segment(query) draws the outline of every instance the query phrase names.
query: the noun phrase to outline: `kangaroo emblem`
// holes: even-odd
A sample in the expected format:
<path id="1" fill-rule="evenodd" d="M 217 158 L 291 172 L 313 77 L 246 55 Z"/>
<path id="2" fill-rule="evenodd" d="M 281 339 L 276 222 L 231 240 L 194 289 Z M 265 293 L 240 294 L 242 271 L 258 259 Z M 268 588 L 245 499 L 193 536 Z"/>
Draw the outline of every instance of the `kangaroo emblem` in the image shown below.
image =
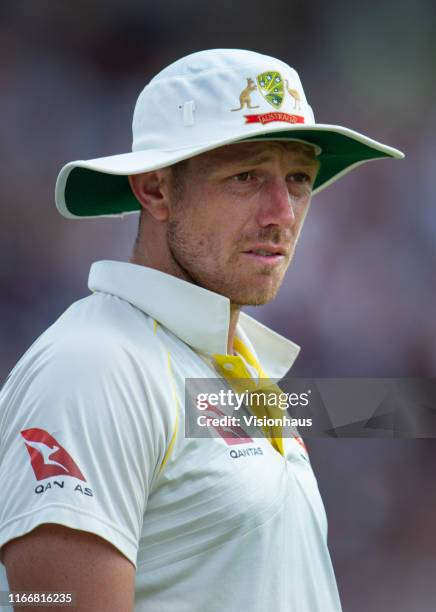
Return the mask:
<path id="1" fill-rule="evenodd" d="M 286 88 L 289 94 L 293 97 L 294 101 L 294 109 L 301 109 L 300 101 L 301 101 L 300 95 L 298 91 L 289 87 L 288 80 L 285 80 L 286 86 Z"/>
<path id="2" fill-rule="evenodd" d="M 240 107 L 236 109 L 231 109 L 232 112 L 242 110 L 245 106 L 250 109 L 259 108 L 259 106 L 251 106 L 251 93 L 257 89 L 257 87 L 252 78 L 247 78 L 247 85 L 242 91 L 239 97 Z"/>

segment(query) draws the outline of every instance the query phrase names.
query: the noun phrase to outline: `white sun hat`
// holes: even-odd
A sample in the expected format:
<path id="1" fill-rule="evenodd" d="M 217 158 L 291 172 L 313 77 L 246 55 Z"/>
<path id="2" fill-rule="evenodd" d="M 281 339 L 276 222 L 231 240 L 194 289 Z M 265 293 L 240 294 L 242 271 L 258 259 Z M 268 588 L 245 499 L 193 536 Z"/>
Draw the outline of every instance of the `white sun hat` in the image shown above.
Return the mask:
<path id="1" fill-rule="evenodd" d="M 298 140 L 314 145 L 321 165 L 312 192 L 316 193 L 362 163 L 379 158 L 404 158 L 402 152 L 345 127 L 315 123 L 313 112 L 307 101 L 297 71 L 278 59 L 250 51 L 233 49 L 216 49 L 193 53 L 171 64 L 152 79 L 139 96 L 134 112 L 132 152 L 89 160 L 72 161 L 62 168 L 56 184 L 56 205 L 63 216 L 70 218 L 121 216 L 140 211 L 140 206 L 129 186 L 128 175 L 160 169 L 224 145 L 250 140 Z"/>

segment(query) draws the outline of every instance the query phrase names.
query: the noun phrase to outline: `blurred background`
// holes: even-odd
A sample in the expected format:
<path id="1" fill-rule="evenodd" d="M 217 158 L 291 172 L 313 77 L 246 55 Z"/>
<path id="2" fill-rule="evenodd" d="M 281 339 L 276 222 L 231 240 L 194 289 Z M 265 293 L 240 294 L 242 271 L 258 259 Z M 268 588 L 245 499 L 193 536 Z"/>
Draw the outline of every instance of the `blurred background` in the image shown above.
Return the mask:
<path id="1" fill-rule="evenodd" d="M 0 6 L 0 179 L 0 301 L 0 382 L 35 338 L 72 302 L 86 295 L 89 264 L 98 259 L 128 259 L 136 233 L 137 215 L 120 220 L 65 220 L 55 210 L 53 193 L 57 173 L 65 162 L 130 151 L 131 117 L 137 95 L 151 77 L 169 63 L 190 52 L 213 47 L 243 47 L 276 56 L 296 67 L 318 122 L 345 125 L 406 152 L 405 161 L 381 160 L 358 168 L 314 198 L 297 253 L 279 297 L 273 303 L 249 313 L 303 347 L 293 373 L 309 377 L 333 376 L 436 377 L 436 307 L 435 106 L 436 9 L 430 0 L 396 2 L 389 0 L 375 2 L 272 0 L 266 2 L 239 0 L 159 0 L 90 1 L 4 0 Z M 434 484 L 436 444 L 433 440 L 363 440 L 311 440 L 310 451 L 329 519 L 329 541 L 344 609 L 348 612 L 433 612 L 436 608 L 436 490 Z"/>

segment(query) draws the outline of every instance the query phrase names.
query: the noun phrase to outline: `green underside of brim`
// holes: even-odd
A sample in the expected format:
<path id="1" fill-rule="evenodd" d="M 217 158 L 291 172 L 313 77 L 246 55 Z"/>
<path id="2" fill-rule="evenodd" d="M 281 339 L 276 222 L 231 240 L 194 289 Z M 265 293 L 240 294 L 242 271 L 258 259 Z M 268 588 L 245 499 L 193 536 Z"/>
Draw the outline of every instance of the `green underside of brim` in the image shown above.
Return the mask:
<path id="1" fill-rule="evenodd" d="M 74 215 L 83 217 L 105 215 L 115 215 L 139 210 L 140 206 L 130 188 L 127 176 L 113 175 L 78 167 L 73 169 L 69 174 L 65 191 L 65 200 L 68 210 Z M 252 137 L 252 140 L 267 140 L 290 139 L 294 138 L 307 141 L 320 146 L 323 152 L 317 157 L 320 161 L 320 168 L 314 186 L 314 191 L 349 167 L 356 163 L 390 156 L 386 153 L 374 149 L 365 144 L 339 133 L 308 130 L 282 132 Z"/>

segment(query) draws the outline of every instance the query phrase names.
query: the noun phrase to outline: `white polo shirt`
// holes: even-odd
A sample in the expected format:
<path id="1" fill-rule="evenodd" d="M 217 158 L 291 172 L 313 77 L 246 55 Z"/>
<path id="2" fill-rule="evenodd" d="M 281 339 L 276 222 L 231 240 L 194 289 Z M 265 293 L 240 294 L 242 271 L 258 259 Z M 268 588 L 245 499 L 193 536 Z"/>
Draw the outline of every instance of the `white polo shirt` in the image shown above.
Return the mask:
<path id="1" fill-rule="evenodd" d="M 104 261 L 92 265 L 89 282 L 92 295 L 75 303 L 32 345 L 13 370 L 0 394 L 0 546 L 48 521 L 95 533 L 115 545 L 136 567 L 136 612 L 236 612 L 245 609 L 255 612 L 337 612 L 341 609 L 327 544 L 327 522 L 319 491 L 304 446 L 295 438 L 283 439 L 278 447 L 265 438 L 231 441 L 221 436 L 203 439 L 184 437 L 185 378 L 218 378 L 220 369 L 213 364 L 250 375 L 257 359 L 269 377 L 281 379 L 297 357 L 299 347 L 242 313 L 236 335 L 246 354 L 226 356 L 230 310 L 229 299 L 155 270 L 128 263 Z"/>

